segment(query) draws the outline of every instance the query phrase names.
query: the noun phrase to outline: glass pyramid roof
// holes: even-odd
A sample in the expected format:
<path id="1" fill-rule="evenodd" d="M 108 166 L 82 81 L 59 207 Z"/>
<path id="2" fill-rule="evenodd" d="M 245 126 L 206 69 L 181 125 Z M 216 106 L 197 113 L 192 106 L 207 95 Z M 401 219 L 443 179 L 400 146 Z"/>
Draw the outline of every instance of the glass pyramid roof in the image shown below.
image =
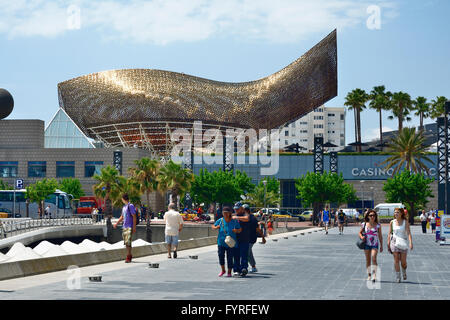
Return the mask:
<path id="1" fill-rule="evenodd" d="M 63 109 L 59 109 L 45 130 L 45 148 L 95 148 L 95 147 L 89 138 L 87 138 L 64 111 Z"/>

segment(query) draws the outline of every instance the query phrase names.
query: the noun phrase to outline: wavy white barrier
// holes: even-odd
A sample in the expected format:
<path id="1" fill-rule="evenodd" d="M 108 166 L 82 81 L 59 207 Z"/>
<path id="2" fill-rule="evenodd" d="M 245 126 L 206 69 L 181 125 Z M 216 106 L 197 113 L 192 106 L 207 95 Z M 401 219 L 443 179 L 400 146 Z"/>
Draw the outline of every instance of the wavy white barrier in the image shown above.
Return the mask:
<path id="1" fill-rule="evenodd" d="M 17 261 L 51 257 L 83 253 L 124 248 L 125 244 L 121 241 L 111 244 L 104 242 L 97 243 L 88 239 L 84 239 L 79 245 L 69 241 L 64 242 L 60 245 L 53 244 L 45 240 L 40 242 L 36 247 L 32 248 L 24 246 L 22 243 L 18 242 L 13 245 L 9 251 L 5 254 L 0 253 L 0 263 L 14 262 Z M 149 243 L 141 239 L 136 239 L 132 244 L 133 247 L 148 245 L 151 243 Z"/>

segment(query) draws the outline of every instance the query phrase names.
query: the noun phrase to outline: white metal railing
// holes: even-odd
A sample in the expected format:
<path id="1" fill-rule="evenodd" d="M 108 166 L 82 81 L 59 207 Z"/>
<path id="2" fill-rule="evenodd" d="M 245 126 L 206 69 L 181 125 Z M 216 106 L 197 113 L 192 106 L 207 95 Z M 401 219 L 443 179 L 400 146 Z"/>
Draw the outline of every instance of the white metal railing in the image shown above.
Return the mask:
<path id="1" fill-rule="evenodd" d="M 0 237 L 5 238 L 28 232 L 38 229 L 51 227 L 62 226 L 90 225 L 99 224 L 106 224 L 106 220 L 103 215 L 98 215 L 94 216 L 90 215 L 84 215 L 75 217 L 52 219 L 38 219 L 18 220 L 0 221 Z"/>

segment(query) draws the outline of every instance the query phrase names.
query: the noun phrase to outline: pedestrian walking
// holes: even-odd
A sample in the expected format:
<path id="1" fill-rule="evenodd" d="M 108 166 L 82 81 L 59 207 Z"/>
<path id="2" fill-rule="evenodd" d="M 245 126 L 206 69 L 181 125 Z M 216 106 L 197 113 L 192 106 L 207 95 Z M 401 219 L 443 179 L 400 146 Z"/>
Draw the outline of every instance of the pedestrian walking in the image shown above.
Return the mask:
<path id="1" fill-rule="evenodd" d="M 333 209 L 331 215 L 333 218 L 333 226 L 334 228 L 337 224 L 337 213 L 338 213 L 337 211 Z"/>
<path id="2" fill-rule="evenodd" d="M 422 227 L 422 232 L 425 233 L 426 233 L 428 218 L 428 216 L 425 212 L 425 210 L 422 210 L 422 212 L 420 216 L 420 219 Z"/>
<path id="3" fill-rule="evenodd" d="M 435 233 L 436 229 L 436 216 L 435 212 L 432 212 L 430 216 L 430 223 L 432 231 L 432 233 Z"/>
<path id="4" fill-rule="evenodd" d="M 221 268 L 221 272 L 219 273 L 219 277 L 222 277 L 225 273 L 225 256 L 226 254 L 227 266 L 228 270 L 227 277 L 231 277 L 232 270 L 236 262 L 234 261 L 235 251 L 239 252 L 237 238 L 237 234 L 243 231 L 238 221 L 239 220 L 232 219 L 232 211 L 230 207 L 224 207 L 222 210 L 222 217 L 216 221 L 212 227 L 215 230 L 219 229 L 217 238 L 219 263 Z M 234 246 L 229 246 L 225 241 L 227 236 L 234 240 Z"/>
<path id="5" fill-rule="evenodd" d="M 235 261 L 235 275 L 246 276 L 248 272 L 248 257 L 250 238 L 250 227 L 249 223 L 250 217 L 245 211 L 242 202 L 238 202 L 234 205 L 234 209 L 236 213 L 232 218 L 238 221 L 242 229 L 240 233 L 237 234 L 238 247 L 238 251 L 235 251 L 235 255 L 234 257 L 237 263 Z"/>
<path id="6" fill-rule="evenodd" d="M 50 218 L 51 220 L 51 209 L 49 204 L 45 209 L 44 212 L 45 216 Z"/>
<path id="7" fill-rule="evenodd" d="M 125 263 L 130 263 L 132 260 L 132 237 L 136 232 L 136 210 L 134 205 L 129 202 L 129 198 L 128 194 L 123 194 L 122 197 L 123 206 L 121 215 L 117 222 L 112 226 L 117 229 L 118 224 L 123 221 L 123 229 L 122 234 L 127 254 L 126 258 Z"/>
<path id="8" fill-rule="evenodd" d="M 171 251 L 173 246 L 173 256 L 176 260 L 177 256 L 177 248 L 179 240 L 179 234 L 183 227 L 183 219 L 179 212 L 176 211 L 176 203 L 170 203 L 168 207 L 168 211 L 164 214 L 165 230 L 165 241 L 167 245 L 168 253 L 168 258 L 171 259 Z"/>
<path id="9" fill-rule="evenodd" d="M 337 214 L 338 218 L 339 235 L 340 234 L 341 235 L 343 234 L 344 226 L 345 223 L 347 218 L 345 214 L 341 208 Z"/>
<path id="10" fill-rule="evenodd" d="M 265 244 L 266 242 L 264 235 L 262 230 L 260 229 L 259 224 L 256 218 L 251 212 L 250 208 L 247 204 L 243 204 L 245 212 L 249 215 L 249 229 L 250 235 L 249 240 L 248 261 L 252 268 L 251 268 L 250 272 L 253 273 L 257 272 L 256 263 L 252 250 L 253 246 L 257 241 L 258 236 L 262 238 L 262 243 Z"/>
<path id="11" fill-rule="evenodd" d="M 367 210 L 359 233 L 360 238 L 366 241 L 364 250 L 365 254 L 366 262 L 366 267 L 368 275 L 367 281 L 372 280 L 374 283 L 376 280 L 377 264 L 377 258 L 378 250 L 383 251 L 383 244 L 382 231 L 381 226 L 378 221 L 378 216 L 375 210 Z"/>
<path id="12" fill-rule="evenodd" d="M 406 272 L 407 266 L 408 238 L 409 240 L 409 249 L 413 250 L 412 236 L 410 230 L 408 218 L 404 209 L 400 208 L 395 208 L 394 213 L 394 220 L 392 220 L 390 224 L 390 228 L 388 238 L 388 248 L 389 252 L 393 254 L 394 258 L 394 266 L 396 274 L 396 281 L 401 282 L 400 268 L 399 264 L 401 261 L 403 280 L 407 280 L 407 276 Z"/>
<path id="13" fill-rule="evenodd" d="M 325 208 L 322 213 L 321 218 L 321 220 L 323 224 L 325 227 L 326 234 L 328 234 L 328 227 L 330 219 L 330 213 L 328 209 L 328 206 L 325 206 Z"/>

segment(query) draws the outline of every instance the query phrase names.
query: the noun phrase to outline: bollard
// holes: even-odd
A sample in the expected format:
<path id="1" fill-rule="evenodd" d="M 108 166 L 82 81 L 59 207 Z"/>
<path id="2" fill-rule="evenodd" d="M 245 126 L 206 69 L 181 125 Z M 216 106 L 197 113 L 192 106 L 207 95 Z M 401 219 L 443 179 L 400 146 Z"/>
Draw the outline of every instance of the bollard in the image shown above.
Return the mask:
<path id="1" fill-rule="evenodd" d="M 89 280 L 92 282 L 102 282 L 102 276 L 100 275 L 95 275 L 93 276 L 89 276 Z"/>

